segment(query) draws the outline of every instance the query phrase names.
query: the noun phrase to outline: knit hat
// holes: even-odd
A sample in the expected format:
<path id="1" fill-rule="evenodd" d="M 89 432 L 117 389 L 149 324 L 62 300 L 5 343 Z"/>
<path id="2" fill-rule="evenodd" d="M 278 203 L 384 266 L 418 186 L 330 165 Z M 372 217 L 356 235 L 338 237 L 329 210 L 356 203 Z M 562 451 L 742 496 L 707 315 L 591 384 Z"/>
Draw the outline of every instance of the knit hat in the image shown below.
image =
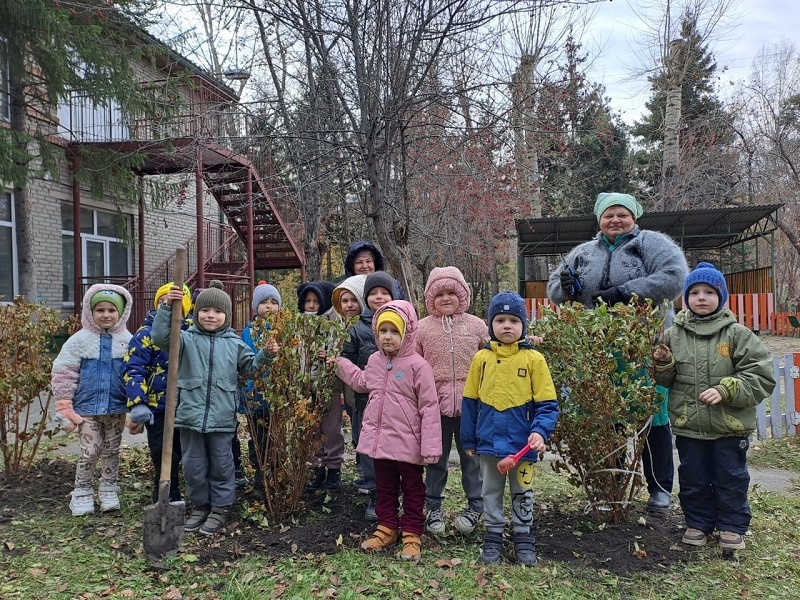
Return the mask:
<path id="1" fill-rule="evenodd" d="M 346 291 L 351 292 L 355 297 L 359 303 L 362 313 L 366 305 L 364 298 L 364 285 L 368 275 L 355 275 L 344 280 L 335 288 L 332 294 L 332 303 L 338 313 L 344 315 L 341 300 L 342 294 Z"/>
<path id="2" fill-rule="evenodd" d="M 446 289 L 453 290 L 458 298 L 459 302 L 457 313 L 462 313 L 467 311 L 470 306 L 471 293 L 462 273 L 457 267 L 451 266 L 445 267 L 437 267 L 432 270 L 427 281 L 425 291 L 425 302 L 428 313 L 432 315 L 441 316 L 434 306 L 434 301 L 437 295 Z"/>
<path id="3" fill-rule="evenodd" d="M 692 286 L 701 283 L 705 283 L 714 288 L 718 295 L 720 300 L 717 310 L 720 310 L 727 301 L 729 296 L 724 276 L 720 271 L 716 269 L 712 263 L 704 262 L 700 262 L 690 274 L 686 278 L 684 287 L 683 296 L 684 306 L 688 309 L 688 294 Z"/>
<path id="4" fill-rule="evenodd" d="M 509 291 L 498 293 L 492 299 L 489 306 L 488 316 L 489 332 L 492 339 L 496 340 L 492 325 L 494 318 L 501 314 L 509 314 L 517 317 L 524 323 L 520 340 L 525 339 L 528 325 L 526 308 L 524 300 L 519 294 Z"/>
<path id="5" fill-rule="evenodd" d="M 383 271 L 377 271 L 369 275 L 368 275 L 364 284 L 364 295 L 365 303 L 369 295 L 370 291 L 376 287 L 383 287 L 388 291 L 392 299 L 395 300 L 395 280 L 387 273 Z"/>
<path id="6" fill-rule="evenodd" d="M 254 287 L 252 298 L 252 308 L 253 314 L 257 314 L 259 305 L 266 300 L 271 298 L 275 300 L 280 308 L 282 304 L 281 296 L 277 288 L 263 280 L 260 280 L 255 288 Z"/>
<path id="7" fill-rule="evenodd" d="M 159 287 L 154 297 L 154 308 L 158 308 L 161 300 L 171 289 L 175 283 L 170 281 Z M 182 308 L 184 317 L 190 313 L 192 304 L 191 295 L 192 294 L 189 288 L 184 284 L 183 289 L 184 295 L 182 301 Z"/>
<path id="8" fill-rule="evenodd" d="M 297 290 L 298 300 L 298 309 L 301 313 L 305 311 L 304 307 L 307 295 L 309 291 L 313 291 L 317 298 L 319 303 L 319 307 L 316 313 L 318 316 L 322 316 L 332 308 L 332 295 L 335 285 L 325 281 L 316 281 L 314 282 L 306 282 L 300 285 Z"/>
<path id="9" fill-rule="evenodd" d="M 594 209 L 594 213 L 599 221 L 604 211 L 613 206 L 622 206 L 631 212 L 636 221 L 643 215 L 643 209 L 641 205 L 634 196 L 628 194 L 603 192 L 598 194 Z"/>
<path id="10" fill-rule="evenodd" d="M 120 293 L 108 289 L 99 291 L 92 295 L 90 302 L 90 308 L 93 310 L 98 303 L 103 302 L 108 302 L 115 306 L 119 314 L 122 315 L 126 304 L 125 298 Z"/>
<path id="11" fill-rule="evenodd" d="M 211 280 L 208 287 L 201 292 L 197 297 L 194 308 L 195 315 L 199 314 L 201 309 L 209 307 L 218 309 L 225 313 L 226 318 L 220 330 L 226 329 L 231 326 L 232 306 L 232 302 L 230 296 L 224 291 L 224 287 L 221 281 L 217 280 Z M 197 326 L 202 328 L 197 320 L 196 322 Z"/>
<path id="12" fill-rule="evenodd" d="M 388 322 L 394 325 L 400 334 L 401 338 L 404 336 L 406 327 L 405 321 L 399 313 L 391 309 L 386 309 L 381 312 L 378 317 L 376 323 L 376 331 L 380 329 L 381 323 Z"/>

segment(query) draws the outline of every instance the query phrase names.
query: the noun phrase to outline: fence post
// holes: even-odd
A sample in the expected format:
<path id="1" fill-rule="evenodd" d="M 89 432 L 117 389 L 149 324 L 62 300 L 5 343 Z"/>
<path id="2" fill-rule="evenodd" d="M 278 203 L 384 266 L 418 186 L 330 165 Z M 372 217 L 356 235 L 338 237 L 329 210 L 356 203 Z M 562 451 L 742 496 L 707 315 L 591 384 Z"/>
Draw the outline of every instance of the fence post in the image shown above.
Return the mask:
<path id="1" fill-rule="evenodd" d="M 784 360 L 785 400 L 785 408 L 787 432 L 789 436 L 797 436 L 797 431 L 798 418 L 800 415 L 797 411 L 797 401 L 800 397 L 800 353 L 795 353 L 791 355 L 786 355 Z"/>

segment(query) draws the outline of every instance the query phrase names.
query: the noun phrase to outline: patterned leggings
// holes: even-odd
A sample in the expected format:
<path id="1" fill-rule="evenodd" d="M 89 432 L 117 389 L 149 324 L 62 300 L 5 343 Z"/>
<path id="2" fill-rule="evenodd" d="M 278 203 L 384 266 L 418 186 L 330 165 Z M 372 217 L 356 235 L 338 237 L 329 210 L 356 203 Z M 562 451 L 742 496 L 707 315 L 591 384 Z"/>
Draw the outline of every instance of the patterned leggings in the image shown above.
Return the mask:
<path id="1" fill-rule="evenodd" d="M 115 485 L 117 483 L 119 467 L 119 452 L 126 414 L 116 415 L 83 416 L 84 422 L 79 426 L 80 448 L 80 457 L 77 464 L 75 479 L 75 488 L 88 488 L 92 487 L 94 468 L 99 459 L 103 459 L 102 465 L 101 484 Z"/>

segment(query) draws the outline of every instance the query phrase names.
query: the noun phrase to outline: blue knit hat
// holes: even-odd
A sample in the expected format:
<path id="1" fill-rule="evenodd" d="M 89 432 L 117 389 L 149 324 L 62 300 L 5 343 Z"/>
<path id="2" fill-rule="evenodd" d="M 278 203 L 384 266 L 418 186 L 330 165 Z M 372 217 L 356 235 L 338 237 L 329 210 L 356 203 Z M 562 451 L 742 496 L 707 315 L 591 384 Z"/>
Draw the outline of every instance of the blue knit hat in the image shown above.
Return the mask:
<path id="1" fill-rule="evenodd" d="M 721 309 L 728 299 L 728 292 L 724 275 L 710 263 L 706 262 L 700 262 L 695 268 L 686 278 L 683 293 L 684 306 L 688 309 L 688 294 L 691 287 L 700 283 L 705 283 L 714 288 L 718 295 L 720 300 L 719 305 L 717 310 Z"/>
<path id="2" fill-rule="evenodd" d="M 489 307 L 488 316 L 489 332 L 492 339 L 496 340 L 493 329 L 492 324 L 495 317 L 501 314 L 509 314 L 517 317 L 523 322 L 523 329 L 520 339 L 525 339 L 528 325 L 526 308 L 524 300 L 519 294 L 508 291 L 498 294 L 492 298 Z"/>

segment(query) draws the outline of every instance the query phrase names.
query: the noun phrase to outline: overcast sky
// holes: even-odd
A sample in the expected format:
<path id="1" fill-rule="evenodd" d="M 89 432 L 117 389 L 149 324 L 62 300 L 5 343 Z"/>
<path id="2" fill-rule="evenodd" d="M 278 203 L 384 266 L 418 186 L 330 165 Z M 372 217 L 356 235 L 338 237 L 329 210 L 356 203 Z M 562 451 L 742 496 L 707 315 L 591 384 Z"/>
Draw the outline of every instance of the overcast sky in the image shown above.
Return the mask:
<path id="1" fill-rule="evenodd" d="M 620 112 L 626 122 L 631 123 L 639 117 L 650 94 L 645 75 L 636 81 L 624 81 L 631 77 L 632 69 L 636 62 L 636 54 L 644 52 L 636 43 L 637 32 L 643 25 L 630 6 L 638 6 L 636 0 L 615 0 L 610 2 L 602 2 L 596 6 L 596 14 L 585 37 L 585 48 L 600 47 L 602 58 L 595 61 L 589 73 L 591 79 L 604 84 L 607 89 L 606 94 L 612 98 L 612 106 Z M 733 30 L 728 35 L 728 39 L 714 44 L 713 48 L 718 66 L 720 95 L 724 100 L 733 88 L 730 82 L 743 80 L 750 74 L 752 63 L 764 44 L 778 43 L 782 36 L 800 46 L 800 0 L 742 0 L 738 12 L 741 16 Z M 722 67 L 727 67 L 727 71 L 722 72 Z"/>

